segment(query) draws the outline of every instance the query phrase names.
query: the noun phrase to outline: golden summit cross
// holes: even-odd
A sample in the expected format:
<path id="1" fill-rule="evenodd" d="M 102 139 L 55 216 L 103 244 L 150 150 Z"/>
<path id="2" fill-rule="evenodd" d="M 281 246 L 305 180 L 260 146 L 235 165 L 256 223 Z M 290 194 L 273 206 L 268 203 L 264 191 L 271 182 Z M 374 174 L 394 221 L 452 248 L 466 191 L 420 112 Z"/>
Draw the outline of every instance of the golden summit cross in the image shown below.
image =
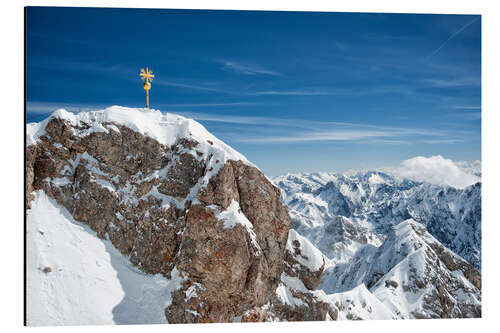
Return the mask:
<path id="1" fill-rule="evenodd" d="M 144 82 L 144 83 L 143 87 L 146 92 L 146 108 L 149 108 L 149 91 L 151 88 L 151 82 L 154 77 L 153 72 L 148 69 L 150 68 L 146 67 L 146 70 L 142 69 L 141 70 L 139 74 L 139 75 Z"/>

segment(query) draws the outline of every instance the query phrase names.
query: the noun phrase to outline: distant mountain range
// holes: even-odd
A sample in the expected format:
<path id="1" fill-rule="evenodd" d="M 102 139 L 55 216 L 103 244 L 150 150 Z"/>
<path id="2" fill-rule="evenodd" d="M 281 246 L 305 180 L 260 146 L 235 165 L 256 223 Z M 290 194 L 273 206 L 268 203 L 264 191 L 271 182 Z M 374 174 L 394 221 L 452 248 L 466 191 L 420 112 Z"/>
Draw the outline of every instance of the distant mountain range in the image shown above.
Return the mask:
<path id="1" fill-rule="evenodd" d="M 437 240 L 480 270 L 481 266 L 481 182 L 459 189 L 449 186 L 436 185 L 399 178 L 379 171 L 371 171 L 349 175 L 325 173 L 303 174 L 289 174 L 274 178 L 274 183 L 282 189 L 282 200 L 287 207 L 292 220 L 292 227 L 312 241 L 324 254 L 333 259 L 341 259 L 347 257 L 364 245 L 369 244 L 379 246 L 393 226 L 410 218 L 425 226 Z"/>
<path id="2" fill-rule="evenodd" d="M 375 306 L 379 301 L 388 308 L 394 318 L 473 317 L 481 316 L 481 181 L 461 189 L 443 185 L 437 185 L 405 179 L 379 171 L 368 171 L 347 175 L 330 173 L 288 174 L 272 179 L 282 190 L 281 199 L 286 205 L 292 220 L 291 227 L 308 240 L 321 252 L 325 259 L 325 266 L 322 280 L 318 288 L 327 294 L 343 294 L 364 286 L 363 298 L 372 293 L 378 301 L 370 305 Z M 468 172 L 473 172 L 477 178 L 481 175 L 476 165 L 461 165 Z"/>

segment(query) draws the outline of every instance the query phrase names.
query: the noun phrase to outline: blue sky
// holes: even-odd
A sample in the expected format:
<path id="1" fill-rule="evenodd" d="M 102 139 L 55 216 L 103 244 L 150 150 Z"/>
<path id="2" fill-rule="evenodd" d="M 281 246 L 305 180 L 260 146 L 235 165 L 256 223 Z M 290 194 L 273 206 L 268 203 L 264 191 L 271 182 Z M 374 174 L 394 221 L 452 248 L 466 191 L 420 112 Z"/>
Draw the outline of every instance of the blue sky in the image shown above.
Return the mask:
<path id="1" fill-rule="evenodd" d="M 388 166 L 418 155 L 423 156 L 439 155 L 456 160 L 471 161 L 481 159 L 481 17 L 476 15 L 429 15 L 283 12 L 167 10 L 30 7 L 27 14 L 27 122 L 38 121 L 55 109 L 63 107 L 74 112 L 116 105 L 143 107 L 145 98 L 138 71 L 148 65 L 155 74 L 150 95 L 151 107 L 188 116 L 198 120 L 212 133 L 244 154 L 267 174 L 273 176 L 287 172 L 340 171 Z"/>

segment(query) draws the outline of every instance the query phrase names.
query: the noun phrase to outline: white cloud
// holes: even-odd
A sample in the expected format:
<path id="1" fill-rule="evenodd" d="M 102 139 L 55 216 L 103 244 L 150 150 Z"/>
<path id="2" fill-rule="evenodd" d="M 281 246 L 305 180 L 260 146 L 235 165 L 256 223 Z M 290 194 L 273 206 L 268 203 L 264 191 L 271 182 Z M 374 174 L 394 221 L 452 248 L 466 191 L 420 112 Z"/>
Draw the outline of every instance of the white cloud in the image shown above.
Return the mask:
<path id="1" fill-rule="evenodd" d="M 439 185 L 446 185 L 461 189 L 480 181 L 481 179 L 473 174 L 470 169 L 463 167 L 463 163 L 453 161 L 445 158 L 440 155 L 428 157 L 419 156 L 403 161 L 400 165 L 393 167 L 387 167 L 382 170 L 386 172 L 402 178 Z"/>
<path id="2" fill-rule="evenodd" d="M 169 107 L 210 107 L 231 106 L 251 106 L 258 105 L 258 103 L 252 102 L 222 102 L 218 103 L 187 103 L 169 104 L 165 104 L 162 106 Z"/>
<path id="3" fill-rule="evenodd" d="M 481 108 L 481 106 L 455 106 L 455 109 L 470 110 L 480 110 Z"/>
<path id="4" fill-rule="evenodd" d="M 98 110 L 107 107 L 107 105 L 99 104 L 90 104 L 74 103 L 52 102 L 27 101 L 26 105 L 26 109 L 27 113 L 36 114 L 40 114 L 51 113 L 58 109 L 63 108 L 70 112 L 76 112 Z"/>
<path id="5" fill-rule="evenodd" d="M 164 86 L 169 86 L 181 88 L 194 89 L 192 90 L 208 91 L 226 93 L 230 93 L 229 91 L 216 87 L 199 85 L 197 84 L 189 84 L 176 82 L 165 80 L 159 80 L 157 79 L 153 82 L 157 85 Z"/>
<path id="6" fill-rule="evenodd" d="M 351 142 L 359 144 L 380 144 L 399 145 L 416 143 L 437 144 L 455 144 L 463 141 L 457 139 L 449 138 L 449 132 L 442 130 L 419 128 L 395 127 L 343 122 L 321 121 L 251 116 L 242 116 L 230 114 L 214 114 L 191 112 L 174 112 L 195 120 L 246 125 L 252 126 L 249 133 L 238 132 L 232 137 L 232 142 L 256 143 L 260 144 L 273 143 L 335 142 Z M 273 131 L 268 131 L 271 126 Z"/>
<path id="7" fill-rule="evenodd" d="M 457 30 L 450 35 L 440 46 L 431 53 L 428 55 L 426 59 L 428 60 L 437 54 L 448 42 L 476 21 L 481 17 L 479 16 L 462 26 Z"/>
<path id="8" fill-rule="evenodd" d="M 239 63 L 232 61 L 224 60 L 221 61 L 223 65 L 222 69 L 245 75 L 255 75 L 259 74 L 276 76 L 280 76 L 281 73 L 260 67 L 260 66 Z"/>
<path id="9" fill-rule="evenodd" d="M 451 87 L 474 86 L 480 86 L 481 84 L 481 78 L 479 77 L 462 77 L 458 78 L 435 79 L 431 79 L 425 80 L 425 82 L 434 87 L 446 88 Z"/>
<path id="10" fill-rule="evenodd" d="M 263 96 L 268 95 L 273 96 L 310 96 L 327 95 L 331 95 L 332 93 L 331 92 L 321 91 L 311 91 L 303 90 L 305 91 L 300 90 L 290 91 L 276 91 L 272 90 L 274 91 L 260 91 L 249 93 L 247 94 L 250 95 Z"/>

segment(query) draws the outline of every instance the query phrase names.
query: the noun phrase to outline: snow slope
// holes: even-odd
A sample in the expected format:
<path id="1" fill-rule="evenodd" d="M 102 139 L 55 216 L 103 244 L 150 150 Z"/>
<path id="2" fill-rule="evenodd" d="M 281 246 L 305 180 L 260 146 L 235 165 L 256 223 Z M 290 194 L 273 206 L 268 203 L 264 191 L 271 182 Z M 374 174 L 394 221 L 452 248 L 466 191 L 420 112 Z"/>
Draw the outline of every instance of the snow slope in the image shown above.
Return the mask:
<path id="1" fill-rule="evenodd" d="M 317 301 L 327 303 L 331 309 L 337 312 L 337 320 L 380 320 L 397 319 L 395 312 L 383 303 L 362 284 L 345 292 L 335 293 L 326 293 L 323 289 L 313 290 L 308 290 L 302 281 L 297 277 L 292 277 L 283 272 L 281 277 L 281 281 L 276 291 L 276 295 L 280 302 L 294 308 L 306 307 L 307 305 L 301 297 L 311 297 Z"/>
<path id="2" fill-rule="evenodd" d="M 166 323 L 164 309 L 171 303 L 171 292 L 179 288 L 183 279 L 179 275 L 178 271 L 174 268 L 171 281 L 160 275 L 148 275 L 139 271 L 130 264 L 127 258 L 120 254 L 108 240 L 102 240 L 88 227 L 75 221 L 68 212 L 42 191 L 37 191 L 31 208 L 27 213 L 27 323 L 31 326 L 125 324 Z"/>
<path id="3" fill-rule="evenodd" d="M 290 229 L 288 235 L 288 240 L 286 246 L 286 250 L 290 251 L 290 253 L 294 253 L 295 251 L 293 247 L 294 242 L 299 242 L 301 252 L 294 257 L 300 264 L 307 268 L 312 272 L 319 271 L 324 264 L 324 257 L 322 253 L 306 238 L 302 236 L 292 229 Z"/>

